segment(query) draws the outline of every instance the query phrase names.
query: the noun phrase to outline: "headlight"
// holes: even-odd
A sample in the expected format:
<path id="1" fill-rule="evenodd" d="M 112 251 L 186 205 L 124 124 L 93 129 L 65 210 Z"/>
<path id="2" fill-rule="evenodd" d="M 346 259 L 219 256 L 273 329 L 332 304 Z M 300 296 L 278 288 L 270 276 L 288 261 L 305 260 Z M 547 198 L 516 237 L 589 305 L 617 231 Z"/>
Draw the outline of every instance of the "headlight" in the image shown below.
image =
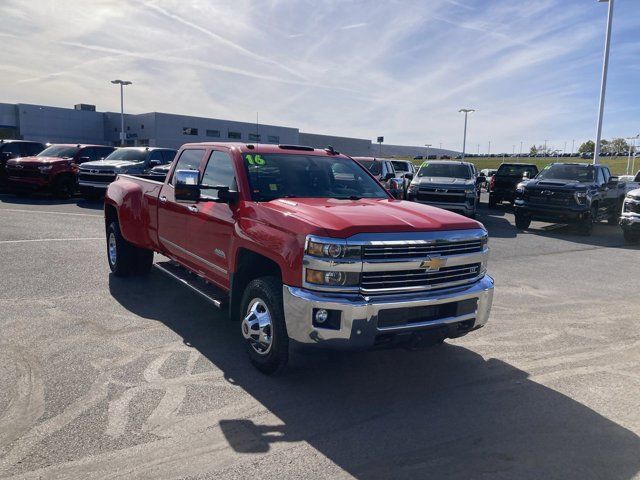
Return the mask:
<path id="1" fill-rule="evenodd" d="M 343 258 L 359 258 L 361 255 L 361 246 L 352 246 L 343 244 L 323 243 L 309 240 L 307 246 L 306 253 L 310 256 L 332 258 L 336 259 Z"/>
<path id="2" fill-rule="evenodd" d="M 330 286 L 358 286 L 360 279 L 360 273 L 358 272 L 324 271 L 311 269 L 306 269 L 306 282 L 312 284 Z"/>
<path id="3" fill-rule="evenodd" d="M 52 165 L 42 165 L 44 166 L 39 166 L 37 167 L 40 172 L 46 172 L 50 171 L 53 167 Z"/>
<path id="4" fill-rule="evenodd" d="M 580 204 L 585 204 L 587 196 L 587 192 L 575 192 L 574 196 L 577 203 Z"/>

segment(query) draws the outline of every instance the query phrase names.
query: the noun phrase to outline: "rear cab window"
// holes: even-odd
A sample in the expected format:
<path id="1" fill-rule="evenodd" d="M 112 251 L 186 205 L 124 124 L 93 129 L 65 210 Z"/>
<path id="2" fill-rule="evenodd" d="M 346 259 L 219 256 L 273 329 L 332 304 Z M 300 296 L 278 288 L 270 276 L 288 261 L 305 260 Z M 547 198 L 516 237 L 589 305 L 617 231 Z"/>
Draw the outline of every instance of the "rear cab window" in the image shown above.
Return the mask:
<path id="1" fill-rule="evenodd" d="M 537 175 L 538 171 L 537 167 L 532 165 L 503 164 L 497 170 L 497 176 L 505 176 L 522 177 L 526 171 L 527 174 L 528 172 L 530 179 Z"/>

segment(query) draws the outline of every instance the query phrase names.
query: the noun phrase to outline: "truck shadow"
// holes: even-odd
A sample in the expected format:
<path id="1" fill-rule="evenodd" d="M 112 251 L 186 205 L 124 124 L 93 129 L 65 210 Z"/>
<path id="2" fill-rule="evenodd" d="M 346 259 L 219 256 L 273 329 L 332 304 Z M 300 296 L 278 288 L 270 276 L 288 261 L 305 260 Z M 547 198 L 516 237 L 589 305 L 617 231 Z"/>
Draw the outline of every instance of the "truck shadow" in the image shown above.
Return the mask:
<path id="1" fill-rule="evenodd" d="M 228 320 L 224 312 L 215 311 L 207 302 L 155 270 L 145 279 L 121 279 L 111 276 L 109 282 L 111 295 L 131 313 L 163 323 L 224 373 L 225 380 L 241 387 L 281 421 L 274 424 L 245 417 L 220 420 L 219 426 L 232 449 L 239 454 L 276 452 L 284 443 L 303 442 L 299 454 L 286 457 L 312 473 L 310 462 L 317 462 L 313 456 L 304 456 L 304 442 L 342 469 L 357 478 L 521 478 L 631 479 L 640 471 L 640 437 L 567 396 L 528 379 L 527 373 L 497 359 L 485 358 L 466 348 L 449 344 L 425 351 L 394 350 L 352 353 L 317 350 L 298 352 L 292 356 L 289 370 L 282 377 L 266 377 L 255 370 L 246 358 L 238 324 Z M 242 468 L 252 468 L 253 458 L 235 472 L 240 476 L 249 475 Z"/>
<path id="2" fill-rule="evenodd" d="M 75 205 L 81 208 L 95 210 L 103 210 L 103 202 L 92 202 L 79 197 L 73 197 L 69 199 L 58 199 L 54 198 L 49 195 L 40 193 L 30 193 L 17 194 L 13 193 L 0 193 L 0 200 L 3 204 L 22 205 L 47 206 L 60 205 Z"/>

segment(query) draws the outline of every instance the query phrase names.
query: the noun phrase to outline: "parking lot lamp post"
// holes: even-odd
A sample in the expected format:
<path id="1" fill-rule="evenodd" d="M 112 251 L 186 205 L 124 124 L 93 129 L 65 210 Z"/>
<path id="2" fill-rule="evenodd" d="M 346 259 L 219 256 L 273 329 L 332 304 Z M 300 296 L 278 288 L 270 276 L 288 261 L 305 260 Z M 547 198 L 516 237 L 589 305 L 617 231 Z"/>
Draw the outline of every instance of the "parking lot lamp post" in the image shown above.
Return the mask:
<path id="1" fill-rule="evenodd" d="M 425 144 L 426 149 L 426 153 L 425 160 L 429 160 L 429 147 L 433 146 L 431 145 L 433 144 Z"/>
<path id="2" fill-rule="evenodd" d="M 123 91 L 123 87 L 127 85 L 131 85 L 133 83 L 130 81 L 125 81 L 118 79 L 110 81 L 113 84 L 119 84 L 120 86 L 121 120 L 121 133 L 120 131 L 121 146 L 125 146 L 125 141 L 126 135 L 125 137 L 124 122 L 124 114 Z"/>
<path id="3" fill-rule="evenodd" d="M 465 117 L 464 124 L 463 147 L 462 154 L 462 159 L 463 161 L 465 157 L 466 145 L 466 139 L 467 125 L 467 121 L 468 113 L 474 112 L 476 110 L 472 109 L 461 109 L 458 111 L 464 113 Z"/>
<path id="4" fill-rule="evenodd" d="M 547 141 L 545 138 L 544 143 L 544 155 L 547 156 L 548 156 L 547 149 Z"/>
<path id="5" fill-rule="evenodd" d="M 491 155 L 490 154 L 491 141 L 488 141 L 488 151 L 487 156 Z"/>
<path id="6" fill-rule="evenodd" d="M 522 140 L 520 143 L 520 148 L 519 152 L 520 156 L 522 156 L 523 142 Z"/>
<path id="7" fill-rule="evenodd" d="M 573 155 L 575 151 L 575 139 L 572 140 L 572 145 L 571 154 L 573 157 Z"/>
<path id="8" fill-rule="evenodd" d="M 601 83 L 598 115 L 596 137 L 594 151 L 593 164 L 597 165 L 599 162 L 603 115 L 605 99 L 607 76 L 609 57 L 611 33 L 612 22 L 613 16 L 614 0 L 599 0 L 599 2 L 608 2 L 608 6 L 607 25 L 605 39 L 605 44 Z"/>
<path id="9" fill-rule="evenodd" d="M 629 145 L 628 156 L 628 160 L 627 165 L 626 174 L 630 174 L 630 167 L 631 168 L 632 168 L 631 164 L 632 150 L 634 151 L 634 161 L 635 159 L 635 143 L 636 139 L 640 137 L 640 134 L 632 137 L 627 137 L 626 140 L 630 140 L 633 144 Z M 632 173 L 634 171 L 632 170 L 631 170 Z"/>

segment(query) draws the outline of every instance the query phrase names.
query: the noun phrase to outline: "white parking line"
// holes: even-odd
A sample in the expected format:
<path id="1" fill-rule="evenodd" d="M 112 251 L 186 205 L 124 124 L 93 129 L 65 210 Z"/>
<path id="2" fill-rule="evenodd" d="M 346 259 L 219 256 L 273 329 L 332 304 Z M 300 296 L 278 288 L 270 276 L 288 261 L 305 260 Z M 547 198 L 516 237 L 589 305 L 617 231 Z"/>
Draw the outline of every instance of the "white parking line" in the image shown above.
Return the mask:
<path id="1" fill-rule="evenodd" d="M 78 241 L 99 240 L 103 240 L 105 237 L 79 237 L 75 238 L 56 238 L 34 239 L 10 240 L 1 240 L 0 244 L 24 243 L 33 242 L 49 242 L 72 241 Z"/>
<path id="2" fill-rule="evenodd" d="M 14 209 L 0 208 L 0 212 L 6 211 L 11 212 L 24 212 L 28 213 L 47 214 L 65 215 L 74 216 L 99 217 L 102 217 L 102 215 L 89 214 L 77 213 L 62 212 L 48 211 L 43 211 L 24 209 Z"/>

